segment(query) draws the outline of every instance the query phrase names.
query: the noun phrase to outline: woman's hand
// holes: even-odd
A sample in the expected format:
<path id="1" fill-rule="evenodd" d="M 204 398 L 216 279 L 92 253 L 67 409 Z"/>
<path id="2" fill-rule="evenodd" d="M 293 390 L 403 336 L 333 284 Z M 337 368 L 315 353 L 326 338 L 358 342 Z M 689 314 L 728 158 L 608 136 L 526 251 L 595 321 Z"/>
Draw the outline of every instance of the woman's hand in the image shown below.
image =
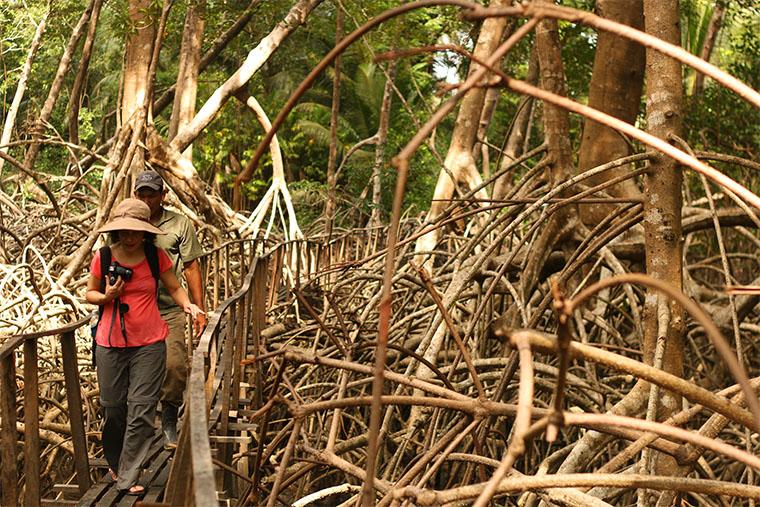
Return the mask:
<path id="1" fill-rule="evenodd" d="M 118 277 L 115 284 L 113 285 L 110 284 L 110 278 L 108 275 L 104 275 L 106 284 L 103 304 L 109 303 L 118 297 L 123 293 L 125 284 L 124 280 L 120 277 Z"/>
<path id="2" fill-rule="evenodd" d="M 184 313 L 190 314 L 194 321 L 205 316 L 205 312 L 204 312 L 196 305 L 189 302 L 183 306 Z"/>

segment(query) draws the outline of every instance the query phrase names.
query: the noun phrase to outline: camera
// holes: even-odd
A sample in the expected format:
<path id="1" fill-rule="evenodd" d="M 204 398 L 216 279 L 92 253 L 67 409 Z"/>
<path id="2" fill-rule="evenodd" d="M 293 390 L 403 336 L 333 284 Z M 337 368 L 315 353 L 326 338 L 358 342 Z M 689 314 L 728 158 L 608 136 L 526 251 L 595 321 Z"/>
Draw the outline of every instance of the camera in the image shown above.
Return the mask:
<path id="1" fill-rule="evenodd" d="M 129 281 L 133 274 L 133 270 L 116 264 L 111 264 L 108 268 L 109 281 L 111 285 L 115 284 L 119 276 L 125 281 Z"/>

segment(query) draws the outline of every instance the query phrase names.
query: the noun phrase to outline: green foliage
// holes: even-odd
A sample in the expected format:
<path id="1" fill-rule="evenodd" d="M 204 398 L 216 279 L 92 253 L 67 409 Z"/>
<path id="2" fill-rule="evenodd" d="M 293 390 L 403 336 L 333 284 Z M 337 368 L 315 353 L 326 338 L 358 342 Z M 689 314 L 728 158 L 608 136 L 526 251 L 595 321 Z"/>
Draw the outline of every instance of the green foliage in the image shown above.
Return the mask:
<path id="1" fill-rule="evenodd" d="M 328 191 L 326 183 L 303 179 L 288 184 L 289 192 L 294 203 L 294 207 L 300 224 L 306 227 L 316 222 L 321 218 Z"/>
<path id="2" fill-rule="evenodd" d="M 84 107 L 80 109 L 78 118 L 79 122 L 79 133 L 80 141 L 86 143 L 93 140 L 96 136 L 96 132 L 94 127 L 95 117 L 91 109 Z"/>
<path id="3" fill-rule="evenodd" d="M 338 128 L 339 165 L 350 146 L 377 133 L 387 62 L 375 63 L 375 54 L 441 43 L 446 38 L 471 49 L 480 26 L 461 20 L 455 7 L 432 7 L 413 11 L 372 30 L 342 55 L 340 114 Z M 301 219 L 306 222 L 319 218 L 325 198 L 333 72 L 332 66 L 318 78 L 277 134 L 284 154 L 286 175 Z M 136 29 L 128 14 L 128 0 L 112 0 L 104 3 L 79 118 L 80 140 L 90 148 L 99 146 L 114 134 L 125 39 Z M 418 55 L 398 60 L 394 82 L 406 106 L 394 94 L 384 163 L 381 169 L 383 215 L 389 214 L 396 174 L 388 162 L 411 138 L 442 100 L 436 93 L 441 74 L 435 71 L 441 65 L 454 79 L 463 77 L 469 65 L 459 57 L 443 53 Z M 335 44 L 336 2 L 326 1 L 282 45 L 245 88 L 258 100 L 272 120 L 304 77 Z M 758 144 L 758 111 L 708 80 L 702 96 L 689 98 L 685 121 L 689 143 L 696 148 L 727 152 L 754 158 Z M 233 156 L 244 168 L 263 136 L 263 130 L 247 107 L 233 98 L 193 144 L 193 161 L 202 178 L 228 192 L 236 173 L 230 161 Z M 65 45 L 88 0 L 55 0 L 17 122 L 17 139 L 29 138 L 29 128 L 46 97 Z M 712 61 L 757 89 L 760 85 L 760 11 L 751 0 L 729 3 L 724 24 Z M 0 112 L 6 114 L 37 23 L 49 7 L 47 0 L 0 0 Z M 257 3 L 249 25 L 201 75 L 197 102 L 200 107 L 293 6 L 293 0 L 271 0 Z M 559 23 L 569 96 L 581 102 L 586 102 L 596 44 L 596 33 L 580 25 Z M 338 183 L 340 207 L 370 213 L 369 199 L 357 200 L 369 184 L 376 151 L 372 144 L 355 153 L 344 165 Z M 186 9 L 194 0 L 176 0 L 169 17 L 156 77 L 156 97 L 175 82 Z M 404 204 L 420 211 L 428 208 L 440 166 L 428 147 L 422 147 L 413 158 Z M 684 46 L 696 53 L 702 46 L 714 3 L 707 0 L 682 0 Z M 250 5 L 250 0 L 206 0 L 204 49 Z M 341 0 L 346 10 L 345 33 L 351 32 L 371 18 L 399 4 L 398 0 Z M 506 91 L 501 94 L 487 136 L 495 146 L 503 143 L 521 97 Z M 77 53 L 65 78 L 63 91 L 49 123 L 65 140 L 68 96 L 79 62 Z M 526 75 L 533 39 L 530 35 L 511 52 L 502 67 L 508 74 L 522 78 Z M 267 154 L 244 189 L 254 205 L 271 181 L 271 162 Z M 46 147 L 38 158 L 37 171 L 63 173 L 70 155 L 59 147 Z M 436 148 L 441 155 L 448 147 L 454 116 L 449 115 L 436 129 Z M 154 123 L 160 134 L 167 135 L 171 109 L 155 112 Z M 571 135 L 575 145 L 581 137 L 582 118 L 571 114 Z M 563 5 L 592 11 L 593 0 L 564 0 Z M 541 141 L 540 116 L 533 123 L 533 145 Z M 153 0 L 149 12 L 156 17 L 162 2 Z M 23 158 L 23 147 L 11 149 L 12 155 Z M 685 71 L 686 85 L 694 75 Z"/>
<path id="4" fill-rule="evenodd" d="M 757 148 L 760 144 L 760 111 L 733 93 L 708 79 L 705 89 L 701 96 L 690 97 L 687 103 L 687 119 L 685 123 L 689 142 L 700 149 L 734 154 L 752 159 L 758 157 Z M 760 7 L 749 7 L 735 6 L 727 14 L 728 23 L 721 38 L 721 43 L 717 50 L 716 59 L 727 71 L 753 88 L 760 88 Z"/>

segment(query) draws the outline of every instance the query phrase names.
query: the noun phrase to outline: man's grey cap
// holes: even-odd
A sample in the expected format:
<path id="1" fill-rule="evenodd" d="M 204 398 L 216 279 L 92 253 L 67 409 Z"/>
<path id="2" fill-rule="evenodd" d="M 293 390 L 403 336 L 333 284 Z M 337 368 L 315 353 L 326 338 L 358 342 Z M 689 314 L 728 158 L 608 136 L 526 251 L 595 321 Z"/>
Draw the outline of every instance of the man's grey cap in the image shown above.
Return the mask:
<path id="1" fill-rule="evenodd" d="M 159 191 L 163 190 L 163 181 L 157 172 L 152 170 L 148 170 L 139 174 L 136 179 L 134 185 L 134 190 L 136 191 L 143 188 L 149 188 L 154 190 Z"/>

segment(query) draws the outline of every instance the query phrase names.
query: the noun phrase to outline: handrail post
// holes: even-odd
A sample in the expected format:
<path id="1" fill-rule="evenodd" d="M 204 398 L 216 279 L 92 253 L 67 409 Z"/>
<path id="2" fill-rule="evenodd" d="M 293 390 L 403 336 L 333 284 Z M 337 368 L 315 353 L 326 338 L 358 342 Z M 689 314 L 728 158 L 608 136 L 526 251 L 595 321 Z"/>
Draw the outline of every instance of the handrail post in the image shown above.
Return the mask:
<path id="1" fill-rule="evenodd" d="M 2 424 L 0 440 L 1 444 L 0 456 L 2 460 L 0 471 L 2 478 L 0 482 L 2 489 L 2 505 L 14 505 L 18 502 L 17 485 L 16 452 L 17 445 L 16 440 L 16 405 L 15 356 L 12 352 L 0 361 L 0 417 L 2 417 Z"/>
<path id="2" fill-rule="evenodd" d="M 271 270 L 270 278 L 271 282 L 269 289 L 268 308 L 272 307 L 278 302 L 278 288 L 282 272 L 283 256 L 283 251 L 281 247 L 278 247 L 269 257 L 269 262 Z"/>
<path id="3" fill-rule="evenodd" d="M 237 358 L 238 323 L 242 321 L 243 316 L 238 312 L 239 300 L 229 307 L 229 316 L 222 344 L 223 355 L 221 391 L 221 408 L 217 430 L 217 435 L 229 436 L 230 410 L 238 411 L 237 397 L 234 392 L 235 388 L 235 365 Z M 227 465 L 231 465 L 232 457 L 232 443 L 223 442 L 218 445 L 218 458 Z M 218 471 L 217 480 L 217 489 L 227 489 L 228 494 L 232 495 L 233 482 L 229 474 L 224 475 L 222 471 Z"/>
<path id="4" fill-rule="evenodd" d="M 230 247 L 229 243 L 225 245 L 225 259 L 224 282 L 224 300 L 228 299 L 233 293 L 233 289 L 231 286 L 231 279 L 232 281 L 231 272 Z M 242 276 L 242 270 L 241 273 Z"/>
<path id="5" fill-rule="evenodd" d="M 266 324 L 267 282 L 268 267 L 262 258 L 259 262 L 256 266 L 253 279 L 251 298 L 249 300 L 249 309 L 248 313 L 251 321 L 253 342 L 254 356 L 258 357 L 265 348 L 262 342 L 261 334 Z M 256 410 L 263 405 L 263 381 L 260 363 L 254 363 L 255 405 Z"/>
<path id="6" fill-rule="evenodd" d="M 24 470 L 25 480 L 24 505 L 30 507 L 40 506 L 40 447 L 39 424 L 39 390 L 37 341 L 33 338 L 24 341 L 24 362 L 23 366 L 24 378 L 24 421 L 25 425 L 24 440 Z"/>
<path id="7" fill-rule="evenodd" d="M 61 335 L 60 339 L 61 343 L 65 385 L 69 414 L 69 419 L 74 450 L 75 468 L 80 493 L 83 494 L 90 488 L 89 462 L 83 414 L 75 339 L 75 331 L 70 331 Z"/>
<path id="8" fill-rule="evenodd" d="M 213 303 L 212 307 L 214 308 L 218 307 L 219 301 L 219 288 L 220 278 L 219 273 L 221 268 L 220 263 L 220 253 L 218 249 L 213 255 L 213 263 L 214 267 L 213 276 Z"/>

